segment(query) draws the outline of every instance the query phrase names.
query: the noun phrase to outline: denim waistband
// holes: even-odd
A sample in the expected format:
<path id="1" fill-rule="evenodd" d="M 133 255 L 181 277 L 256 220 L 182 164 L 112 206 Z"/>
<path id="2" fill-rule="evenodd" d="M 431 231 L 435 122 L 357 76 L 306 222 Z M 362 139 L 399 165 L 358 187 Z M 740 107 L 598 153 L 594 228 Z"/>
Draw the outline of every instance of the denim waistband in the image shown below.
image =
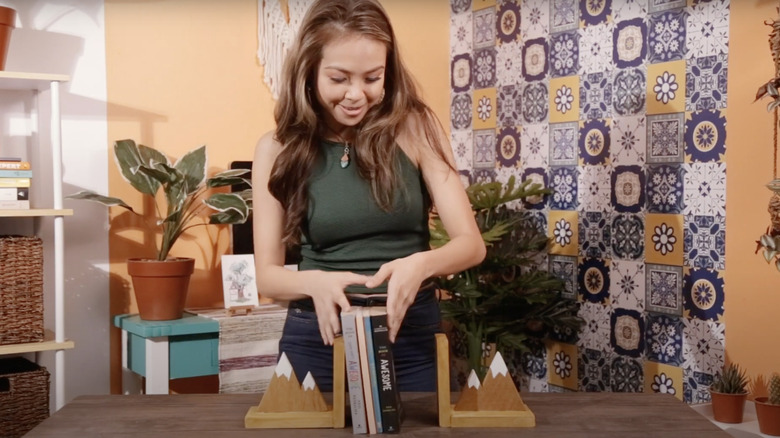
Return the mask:
<path id="1" fill-rule="evenodd" d="M 346 295 L 351 305 L 356 306 L 368 307 L 377 306 L 386 306 L 387 295 L 374 295 L 366 297 L 361 296 L 357 296 L 347 293 Z M 415 302 L 434 298 L 436 288 L 434 282 L 426 282 L 419 290 L 415 298 Z M 298 309 L 311 312 L 315 311 L 314 304 L 310 297 L 305 299 L 290 301 L 288 309 Z"/>

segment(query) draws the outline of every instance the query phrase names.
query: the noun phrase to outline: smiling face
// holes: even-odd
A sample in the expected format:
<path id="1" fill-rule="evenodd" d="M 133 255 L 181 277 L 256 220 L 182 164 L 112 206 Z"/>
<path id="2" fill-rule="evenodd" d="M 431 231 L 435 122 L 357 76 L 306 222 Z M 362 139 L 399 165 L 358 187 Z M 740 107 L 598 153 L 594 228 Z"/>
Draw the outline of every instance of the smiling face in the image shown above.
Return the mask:
<path id="1" fill-rule="evenodd" d="M 343 137 L 350 128 L 355 126 L 363 120 L 369 109 L 380 102 L 383 96 L 387 51 L 383 44 L 375 40 L 357 35 L 335 39 L 323 47 L 321 60 L 317 72 L 316 83 L 317 99 L 323 111 L 325 122 L 330 130 Z"/>

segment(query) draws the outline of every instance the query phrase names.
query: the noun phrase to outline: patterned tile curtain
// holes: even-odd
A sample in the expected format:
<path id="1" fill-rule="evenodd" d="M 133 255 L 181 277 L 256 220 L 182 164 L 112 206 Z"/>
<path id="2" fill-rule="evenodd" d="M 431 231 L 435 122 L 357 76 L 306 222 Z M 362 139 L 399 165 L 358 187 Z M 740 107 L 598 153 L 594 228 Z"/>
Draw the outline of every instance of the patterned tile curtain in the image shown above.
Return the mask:
<path id="1" fill-rule="evenodd" d="M 578 300 L 586 323 L 581 333 L 558 333 L 543 352 L 522 358 L 525 383 L 530 391 L 609 391 L 670 393 L 690 404 L 709 400 L 707 387 L 724 362 L 724 301 L 726 177 L 725 150 L 730 0 L 451 0 L 451 139 L 459 170 L 467 181 L 507 180 L 511 175 L 539 182 L 554 189 L 554 194 L 524 205 L 555 242 L 543 266 L 567 280 L 566 297 Z"/>

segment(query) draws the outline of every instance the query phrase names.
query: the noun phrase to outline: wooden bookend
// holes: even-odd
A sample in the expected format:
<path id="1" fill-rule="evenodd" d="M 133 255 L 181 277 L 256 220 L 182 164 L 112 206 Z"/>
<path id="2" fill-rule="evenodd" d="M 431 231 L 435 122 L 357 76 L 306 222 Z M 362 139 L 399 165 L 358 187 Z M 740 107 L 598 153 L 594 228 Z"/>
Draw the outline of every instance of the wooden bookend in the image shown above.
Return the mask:
<path id="1" fill-rule="evenodd" d="M 301 385 L 299 382 L 286 355 L 282 354 L 267 389 L 258 405 L 250 407 L 244 419 L 245 428 L 343 428 L 345 424 L 345 362 L 343 337 L 339 337 L 334 340 L 333 357 L 333 406 L 328 406 L 309 372 Z"/>
<path id="2" fill-rule="evenodd" d="M 239 316 L 245 316 L 250 314 L 255 307 L 250 305 L 251 306 L 233 306 L 226 309 L 226 313 L 228 317 Z"/>
<path id="3" fill-rule="evenodd" d="M 437 334 L 437 372 L 439 423 L 440 427 L 535 427 L 535 416 L 523 402 L 508 371 L 503 358 L 497 353 L 483 382 L 479 382 L 476 373 L 472 370 L 466 387 L 462 392 L 457 403 L 453 406 L 450 401 L 449 351 L 448 341 L 445 334 Z"/>

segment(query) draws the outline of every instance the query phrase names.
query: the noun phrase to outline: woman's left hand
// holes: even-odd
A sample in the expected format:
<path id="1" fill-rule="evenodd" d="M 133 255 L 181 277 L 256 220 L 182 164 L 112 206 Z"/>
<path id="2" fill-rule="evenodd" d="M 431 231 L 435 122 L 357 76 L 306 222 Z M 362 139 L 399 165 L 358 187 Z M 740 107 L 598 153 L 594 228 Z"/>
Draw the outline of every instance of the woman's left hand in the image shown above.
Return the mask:
<path id="1" fill-rule="evenodd" d="M 421 284 L 425 278 L 424 267 L 416 253 L 412 255 L 383 264 L 370 280 L 365 283 L 366 287 L 373 288 L 378 286 L 387 281 L 387 310 L 389 337 L 391 342 L 395 342 L 396 337 L 407 310 L 414 301 Z"/>

